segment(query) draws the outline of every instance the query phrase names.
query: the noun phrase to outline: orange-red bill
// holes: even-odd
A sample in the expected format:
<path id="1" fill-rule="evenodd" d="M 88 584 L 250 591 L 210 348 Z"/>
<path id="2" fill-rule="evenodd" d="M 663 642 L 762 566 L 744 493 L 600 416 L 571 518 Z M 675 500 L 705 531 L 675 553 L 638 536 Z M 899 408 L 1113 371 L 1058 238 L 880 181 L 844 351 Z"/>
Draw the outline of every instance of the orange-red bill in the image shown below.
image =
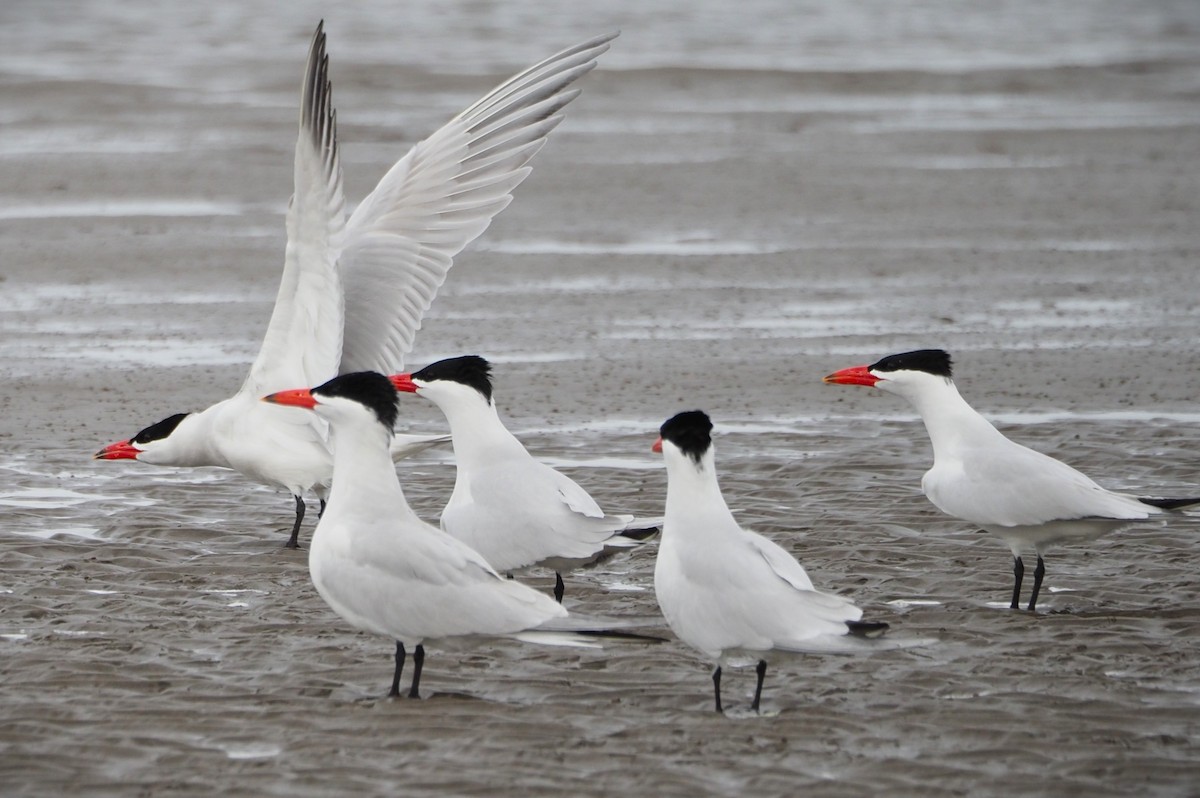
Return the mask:
<path id="1" fill-rule="evenodd" d="M 412 381 L 410 373 L 403 373 L 390 376 L 389 378 L 398 392 L 407 392 L 416 393 L 418 389 L 416 385 Z"/>
<path id="2" fill-rule="evenodd" d="M 662 444 L 663 442 L 660 436 L 655 442 L 652 447 L 652 451 L 658 453 L 662 453 Z"/>
<path id="3" fill-rule="evenodd" d="M 831 384 L 875 386 L 879 382 L 879 378 L 870 373 L 868 365 L 863 365 L 840 370 L 823 378 L 823 382 Z"/>
<path id="4" fill-rule="evenodd" d="M 310 409 L 314 408 L 317 404 L 317 402 L 311 393 L 310 389 L 293 389 L 274 393 L 264 397 L 262 401 L 288 406 L 300 407 Z"/>
<path id="5" fill-rule="evenodd" d="M 93 455 L 93 459 L 105 460 L 136 459 L 140 451 L 132 445 L 131 440 L 123 440 L 109 445 L 101 449 Z"/>

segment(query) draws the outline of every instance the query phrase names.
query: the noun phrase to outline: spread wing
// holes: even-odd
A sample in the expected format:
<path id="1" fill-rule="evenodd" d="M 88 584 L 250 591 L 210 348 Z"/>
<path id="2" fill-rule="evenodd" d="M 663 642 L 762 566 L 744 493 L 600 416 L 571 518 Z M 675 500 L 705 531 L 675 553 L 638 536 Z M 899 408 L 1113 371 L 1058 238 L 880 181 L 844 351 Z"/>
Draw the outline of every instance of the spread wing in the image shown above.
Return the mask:
<path id="1" fill-rule="evenodd" d="M 282 389 L 320 384 L 336 375 L 342 346 L 343 298 L 337 266 L 337 255 L 345 222 L 341 167 L 336 138 L 336 119 L 332 104 L 323 23 L 318 26 L 311 44 L 303 83 L 299 130 L 294 162 L 294 189 L 286 219 L 288 237 L 282 281 L 262 347 L 241 390 L 258 397 Z"/>
<path id="2" fill-rule="evenodd" d="M 530 173 L 529 162 L 562 119 L 560 112 L 580 91 L 567 87 L 594 67 L 616 32 L 587 41 L 561 52 L 511 78 L 451 120 L 396 163 L 349 218 L 339 262 L 347 309 L 340 367 L 342 373 L 373 369 L 386 374 L 401 371 L 417 330 L 458 253 L 485 230 L 492 219 L 512 201 L 511 191 Z"/>

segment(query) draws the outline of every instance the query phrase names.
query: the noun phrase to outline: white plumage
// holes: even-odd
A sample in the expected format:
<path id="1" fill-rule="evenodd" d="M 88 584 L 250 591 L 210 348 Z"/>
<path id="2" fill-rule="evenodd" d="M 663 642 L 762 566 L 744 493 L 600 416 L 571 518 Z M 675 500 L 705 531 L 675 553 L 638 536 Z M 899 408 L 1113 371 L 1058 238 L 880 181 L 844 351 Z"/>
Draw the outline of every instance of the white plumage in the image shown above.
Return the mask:
<path id="1" fill-rule="evenodd" d="M 454 489 L 441 516 L 441 528 L 479 552 L 499 571 L 508 572 L 535 565 L 562 570 L 589 564 L 618 551 L 634 547 L 660 523 L 660 519 L 636 519 L 631 515 L 606 514 L 586 491 L 567 476 L 534 458 L 501 421 L 493 398 L 489 363 L 479 356 L 467 356 L 440 361 L 414 373 L 391 377 L 398 390 L 414 392 L 438 405 L 450 424 L 457 469 Z M 556 578 L 555 597 L 561 600 L 563 587 L 561 577 Z"/>
<path id="2" fill-rule="evenodd" d="M 713 675 L 717 711 L 721 711 L 720 678 L 723 666 L 758 660 L 758 679 L 752 708 L 758 710 L 767 658 L 771 652 L 816 653 L 857 653 L 888 646 L 866 636 L 884 632 L 886 623 L 859 623 L 863 612 L 847 599 L 816 590 L 802 565 L 781 546 L 739 525 L 725 503 L 718 483 L 708 417 L 698 410 L 678 414 L 663 425 L 657 449 L 664 454 L 668 480 L 666 510 L 654 576 L 656 597 L 668 624 L 678 637 L 717 665 Z"/>

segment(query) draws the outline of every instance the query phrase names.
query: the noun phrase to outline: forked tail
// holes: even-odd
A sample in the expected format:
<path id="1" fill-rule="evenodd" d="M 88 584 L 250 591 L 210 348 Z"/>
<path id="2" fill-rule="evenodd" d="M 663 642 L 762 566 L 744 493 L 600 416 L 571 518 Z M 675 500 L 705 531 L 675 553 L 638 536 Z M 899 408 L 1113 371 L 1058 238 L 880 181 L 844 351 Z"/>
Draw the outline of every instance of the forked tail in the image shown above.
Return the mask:
<path id="1" fill-rule="evenodd" d="M 889 628 L 889 624 L 881 621 L 847 621 L 846 624 L 849 629 L 849 634 L 856 637 L 871 638 L 877 638 L 883 635 Z"/>
<path id="2" fill-rule="evenodd" d="M 1164 498 L 1144 498 L 1139 498 L 1139 502 L 1165 510 L 1175 510 L 1195 505 L 1200 504 L 1200 498 L 1178 498 L 1174 499 Z"/>

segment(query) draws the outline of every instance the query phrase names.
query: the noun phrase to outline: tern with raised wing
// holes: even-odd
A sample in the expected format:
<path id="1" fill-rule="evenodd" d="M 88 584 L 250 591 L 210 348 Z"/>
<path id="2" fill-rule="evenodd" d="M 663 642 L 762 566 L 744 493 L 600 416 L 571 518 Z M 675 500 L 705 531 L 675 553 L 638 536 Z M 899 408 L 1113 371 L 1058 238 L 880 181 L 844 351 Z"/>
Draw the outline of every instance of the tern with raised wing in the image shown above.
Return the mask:
<path id="1" fill-rule="evenodd" d="M 565 50 L 517 74 L 459 114 L 397 162 L 347 219 L 344 213 L 342 175 L 322 24 L 313 37 L 303 80 L 299 135 L 294 158 L 294 192 L 285 218 L 288 236 L 282 281 L 262 347 L 238 393 L 200 412 L 175 414 L 95 453 L 102 460 L 132 459 L 155 465 L 230 468 L 259 483 L 286 490 L 295 497 L 296 516 L 288 546 L 297 547 L 306 491 L 314 491 L 323 502 L 331 480 L 332 458 L 325 422 L 317 415 L 257 401 L 265 394 L 298 385 L 318 385 L 339 374 L 371 369 L 388 373 L 400 371 L 423 319 L 457 254 L 511 201 L 513 189 L 530 173 L 530 161 L 562 119 L 561 111 L 580 91 L 570 86 L 593 68 L 616 34 L 597 37 Z M 392 451 L 395 458 L 444 440 L 446 436 L 396 437 Z"/>

